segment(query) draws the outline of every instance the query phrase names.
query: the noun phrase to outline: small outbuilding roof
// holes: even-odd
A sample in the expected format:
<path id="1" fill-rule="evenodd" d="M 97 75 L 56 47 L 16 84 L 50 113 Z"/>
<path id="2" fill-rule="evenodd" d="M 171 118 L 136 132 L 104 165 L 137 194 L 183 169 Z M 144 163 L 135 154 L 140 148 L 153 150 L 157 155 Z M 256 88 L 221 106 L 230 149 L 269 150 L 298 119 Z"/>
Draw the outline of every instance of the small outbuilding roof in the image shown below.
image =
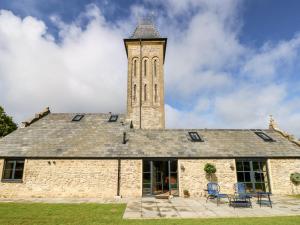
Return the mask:
<path id="1" fill-rule="evenodd" d="M 271 130 L 261 130 L 270 137 L 275 141 L 265 141 L 251 130 L 233 129 L 164 129 L 152 130 L 130 129 L 129 124 L 125 122 L 125 115 L 118 115 L 117 122 L 109 122 L 110 114 L 86 114 L 78 121 L 71 121 L 77 115 L 73 113 L 51 113 L 28 126 L 17 130 L 0 140 L 0 157 L 51 158 L 152 158 L 156 157 L 193 158 L 228 158 L 251 157 L 300 157 L 300 147 L 294 143 L 291 142 L 275 131 Z M 189 131 L 196 131 L 202 138 L 204 142 L 193 142 L 189 135 Z M 127 143 L 123 144 L 125 131 L 126 133 L 125 139 Z"/>

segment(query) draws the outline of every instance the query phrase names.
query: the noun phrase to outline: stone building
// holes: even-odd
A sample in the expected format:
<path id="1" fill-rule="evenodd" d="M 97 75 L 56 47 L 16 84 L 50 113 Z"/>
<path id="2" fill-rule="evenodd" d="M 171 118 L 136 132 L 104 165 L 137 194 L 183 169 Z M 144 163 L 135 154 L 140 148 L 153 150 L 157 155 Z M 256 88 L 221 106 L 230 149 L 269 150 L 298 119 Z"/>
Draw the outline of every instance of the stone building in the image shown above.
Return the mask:
<path id="1" fill-rule="evenodd" d="M 299 188 L 290 181 L 290 173 L 300 172 L 300 143 L 279 129 L 272 118 L 268 129 L 165 129 L 164 96 L 164 64 L 167 42 L 167 38 L 162 38 L 152 23 L 141 21 L 130 38 L 123 40 L 128 58 L 128 78 L 127 115 L 92 113 L 51 113 L 49 108 L 38 114 L 31 120 L 23 123 L 22 127 L 0 140 L 0 168 L 2 176 L 0 187 L 0 197 L 8 198 L 53 197 L 72 197 L 111 198 L 115 196 L 136 197 L 148 195 L 169 194 L 182 196 L 185 189 L 193 196 L 202 196 L 209 179 L 204 171 L 205 164 L 210 163 L 216 166 L 217 172 L 212 179 L 218 182 L 223 193 L 233 193 L 233 183 L 240 182 L 246 183 L 248 192 L 269 191 L 275 194 L 288 194 L 299 193 Z"/>

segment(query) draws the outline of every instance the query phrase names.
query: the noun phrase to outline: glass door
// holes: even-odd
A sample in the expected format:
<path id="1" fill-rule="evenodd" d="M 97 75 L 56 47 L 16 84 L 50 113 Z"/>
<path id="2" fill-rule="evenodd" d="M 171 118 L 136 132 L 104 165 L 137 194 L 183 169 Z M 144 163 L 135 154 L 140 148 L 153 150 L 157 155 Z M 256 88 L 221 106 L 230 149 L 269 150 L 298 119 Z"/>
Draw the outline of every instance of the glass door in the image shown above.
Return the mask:
<path id="1" fill-rule="evenodd" d="M 270 192 L 270 189 L 268 175 L 267 163 L 266 160 L 261 160 L 258 159 L 254 160 L 237 160 L 236 162 L 237 174 L 237 181 L 245 184 L 247 191 L 248 192 L 252 193 L 259 192 Z"/>
<path id="2" fill-rule="evenodd" d="M 143 160 L 143 196 L 152 195 L 157 195 L 167 193 L 169 192 L 173 195 L 178 195 L 178 189 L 177 166 L 177 160 Z"/>
<path id="3" fill-rule="evenodd" d="M 152 188 L 152 192 L 154 195 L 161 194 L 164 192 L 164 178 L 163 163 L 159 161 L 153 161 L 153 174 L 152 178 L 153 182 Z"/>
<path id="4" fill-rule="evenodd" d="M 143 163 L 143 191 L 143 196 L 151 195 L 152 193 L 152 161 L 144 160 Z"/>
<path id="5" fill-rule="evenodd" d="M 178 196 L 179 195 L 178 188 L 178 165 L 177 160 L 170 160 L 169 163 L 169 189 L 172 195 Z"/>

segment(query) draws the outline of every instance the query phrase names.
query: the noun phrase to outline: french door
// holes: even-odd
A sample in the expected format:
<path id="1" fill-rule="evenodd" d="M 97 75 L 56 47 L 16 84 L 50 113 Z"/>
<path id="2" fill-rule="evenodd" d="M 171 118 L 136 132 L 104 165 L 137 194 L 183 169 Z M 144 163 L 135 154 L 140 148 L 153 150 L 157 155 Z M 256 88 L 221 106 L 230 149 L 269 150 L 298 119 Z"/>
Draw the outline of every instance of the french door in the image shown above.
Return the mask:
<path id="1" fill-rule="evenodd" d="M 178 190 L 177 167 L 177 160 L 143 160 L 143 196 L 152 195 L 157 195 L 166 193 L 170 193 L 173 195 L 178 195 Z"/>
<path id="2" fill-rule="evenodd" d="M 245 184 L 247 192 L 251 193 L 260 192 L 268 192 L 272 191 L 270 189 L 268 171 L 267 164 L 266 160 L 260 159 L 244 159 L 242 160 L 236 160 L 237 176 L 237 181 Z"/>

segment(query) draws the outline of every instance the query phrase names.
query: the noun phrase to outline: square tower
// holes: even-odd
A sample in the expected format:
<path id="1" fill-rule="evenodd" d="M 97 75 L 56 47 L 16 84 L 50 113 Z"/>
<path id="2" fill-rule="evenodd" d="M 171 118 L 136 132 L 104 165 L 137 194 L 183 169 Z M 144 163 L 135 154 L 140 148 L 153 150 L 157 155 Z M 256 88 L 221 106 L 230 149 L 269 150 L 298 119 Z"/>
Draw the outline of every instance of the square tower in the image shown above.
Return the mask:
<path id="1" fill-rule="evenodd" d="M 147 129 L 165 129 L 164 94 L 164 64 L 167 40 L 167 38 L 162 38 L 155 27 L 152 22 L 148 20 L 144 20 L 139 23 L 131 37 L 124 40 L 128 61 L 128 74 L 127 97 L 127 120 L 132 121 L 134 128 Z"/>

